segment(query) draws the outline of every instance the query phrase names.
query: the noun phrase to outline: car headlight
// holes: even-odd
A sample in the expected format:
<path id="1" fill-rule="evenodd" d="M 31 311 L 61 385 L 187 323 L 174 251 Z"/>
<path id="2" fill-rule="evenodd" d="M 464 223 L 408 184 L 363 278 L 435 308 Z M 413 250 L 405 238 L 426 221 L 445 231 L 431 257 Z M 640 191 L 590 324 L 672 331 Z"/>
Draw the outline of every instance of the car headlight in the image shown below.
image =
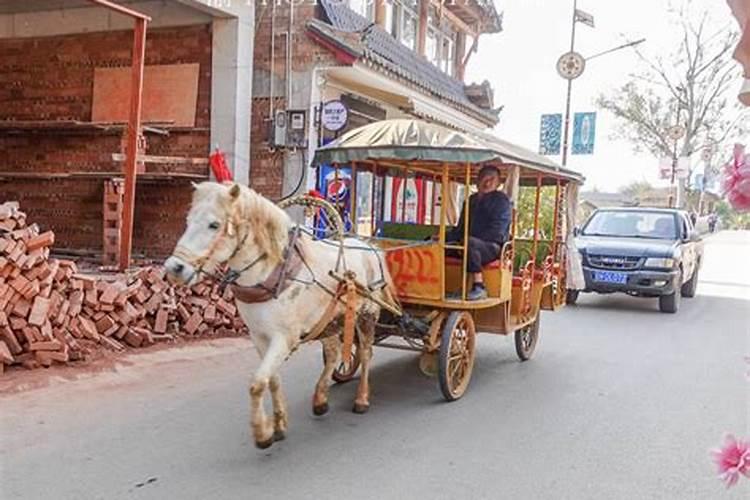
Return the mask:
<path id="1" fill-rule="evenodd" d="M 671 258 L 647 258 L 645 262 L 645 267 L 656 268 L 673 268 L 675 263 L 675 259 Z"/>

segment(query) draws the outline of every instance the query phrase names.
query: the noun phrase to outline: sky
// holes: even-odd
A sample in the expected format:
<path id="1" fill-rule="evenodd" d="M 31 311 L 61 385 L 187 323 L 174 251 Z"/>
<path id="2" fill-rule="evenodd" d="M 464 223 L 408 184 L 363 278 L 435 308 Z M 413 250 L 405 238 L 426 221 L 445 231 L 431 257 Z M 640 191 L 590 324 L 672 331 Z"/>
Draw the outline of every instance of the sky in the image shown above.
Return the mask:
<path id="1" fill-rule="evenodd" d="M 569 50 L 573 0 L 494 0 L 497 8 L 504 13 L 504 30 L 500 33 L 480 37 L 478 52 L 472 55 L 467 70 L 467 82 L 489 80 L 495 90 L 495 106 L 504 105 L 495 134 L 538 152 L 540 115 L 547 113 L 564 113 L 567 84 L 556 72 L 555 65 L 559 56 Z M 658 179 L 658 160 L 648 154 L 634 155 L 631 144 L 611 137 L 615 127 L 614 117 L 596 107 L 595 100 L 599 93 L 612 91 L 627 82 L 629 73 L 638 69 L 640 62 L 631 48 L 590 60 L 583 75 L 574 81 L 571 114 L 575 112 L 597 111 L 595 154 L 568 156 L 568 167 L 583 173 L 587 178 L 585 190 L 614 191 L 630 182 L 645 180 L 656 186 L 668 185 Z M 624 44 L 623 34 L 628 40 L 647 39 L 641 47 L 648 54 L 669 54 L 676 45 L 674 38 L 676 31 L 670 28 L 668 10 L 671 0 L 578 0 L 578 8 L 594 15 L 596 27 L 592 29 L 581 23 L 577 23 L 576 50 L 585 57 Z M 695 10 L 707 9 L 718 22 L 733 22 L 725 0 L 692 0 Z M 673 0 L 671 4 L 676 5 L 688 0 Z M 561 156 L 551 157 L 559 163 Z"/>

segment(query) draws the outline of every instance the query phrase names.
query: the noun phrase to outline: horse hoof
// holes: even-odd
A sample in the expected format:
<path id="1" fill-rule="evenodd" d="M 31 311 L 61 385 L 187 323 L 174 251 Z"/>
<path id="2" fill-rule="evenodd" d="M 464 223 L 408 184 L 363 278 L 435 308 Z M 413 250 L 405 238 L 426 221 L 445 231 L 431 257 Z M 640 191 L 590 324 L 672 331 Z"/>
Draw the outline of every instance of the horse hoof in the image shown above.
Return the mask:
<path id="1" fill-rule="evenodd" d="M 257 441 L 255 442 L 255 446 L 259 449 L 263 450 L 269 448 L 274 442 L 274 437 L 273 435 L 270 439 L 263 441 Z"/>
<path id="2" fill-rule="evenodd" d="M 273 436 L 273 440 L 274 442 L 283 441 L 285 438 L 285 432 L 280 430 L 275 430 Z"/>
<path id="3" fill-rule="evenodd" d="M 314 415 L 319 416 L 325 415 L 329 410 L 329 407 L 327 402 L 322 404 L 313 406 L 313 411 Z"/>
<path id="4" fill-rule="evenodd" d="M 358 414 L 364 414 L 368 412 L 369 408 L 369 404 L 366 404 L 354 403 L 353 409 L 353 413 Z"/>

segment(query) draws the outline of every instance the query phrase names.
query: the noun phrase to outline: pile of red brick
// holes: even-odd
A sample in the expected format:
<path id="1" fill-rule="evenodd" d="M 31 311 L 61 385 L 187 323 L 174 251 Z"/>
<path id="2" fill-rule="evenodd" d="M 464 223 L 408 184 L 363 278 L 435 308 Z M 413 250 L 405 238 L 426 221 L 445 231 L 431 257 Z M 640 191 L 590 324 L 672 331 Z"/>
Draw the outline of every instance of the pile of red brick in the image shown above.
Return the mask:
<path id="1" fill-rule="evenodd" d="M 0 374 L 6 365 L 20 364 L 27 368 L 84 360 L 101 348 L 116 351 L 152 345 L 157 342 L 206 335 L 243 335 L 248 332 L 238 315 L 229 290 L 220 295 L 216 285 L 200 284 L 190 288 L 175 288 L 164 279 L 160 268 L 148 267 L 123 275 L 90 275 L 79 273 L 75 261 L 49 258 L 49 248 L 54 242 L 54 233 L 50 231 L 41 234 L 36 224 L 27 225 L 26 216 L 15 201 L 0 204 Z"/>

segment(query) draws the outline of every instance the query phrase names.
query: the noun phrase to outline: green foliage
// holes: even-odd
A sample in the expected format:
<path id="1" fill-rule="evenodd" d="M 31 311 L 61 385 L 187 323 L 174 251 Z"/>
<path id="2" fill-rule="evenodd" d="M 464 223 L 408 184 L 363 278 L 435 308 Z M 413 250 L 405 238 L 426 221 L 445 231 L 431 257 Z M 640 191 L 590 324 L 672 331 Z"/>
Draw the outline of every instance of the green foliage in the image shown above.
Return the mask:
<path id="1" fill-rule="evenodd" d="M 716 211 L 721 221 L 721 223 L 724 229 L 750 229 L 750 213 L 741 213 L 734 210 L 729 203 L 724 200 L 722 200 L 716 204 Z"/>
<path id="2" fill-rule="evenodd" d="M 518 225 L 516 233 L 516 237 L 527 238 L 533 237 L 536 191 L 536 187 L 521 187 L 519 194 L 517 210 L 518 220 Z M 553 233 L 553 229 L 555 198 L 555 192 L 556 188 L 552 186 L 546 186 L 541 188 L 540 199 L 540 208 L 539 227 L 541 239 L 550 239 Z"/>
<path id="3" fill-rule="evenodd" d="M 524 239 L 533 239 L 534 221 L 536 194 L 536 187 L 521 187 L 519 194 L 517 206 L 517 222 L 515 248 L 516 252 L 514 266 L 517 270 L 531 258 L 532 241 L 518 241 Z M 556 188 L 552 186 L 546 186 L 541 188 L 540 197 L 539 228 L 539 240 L 551 240 L 553 235 L 555 200 Z M 540 242 L 537 249 L 536 262 L 541 263 L 550 251 L 550 243 Z"/>

